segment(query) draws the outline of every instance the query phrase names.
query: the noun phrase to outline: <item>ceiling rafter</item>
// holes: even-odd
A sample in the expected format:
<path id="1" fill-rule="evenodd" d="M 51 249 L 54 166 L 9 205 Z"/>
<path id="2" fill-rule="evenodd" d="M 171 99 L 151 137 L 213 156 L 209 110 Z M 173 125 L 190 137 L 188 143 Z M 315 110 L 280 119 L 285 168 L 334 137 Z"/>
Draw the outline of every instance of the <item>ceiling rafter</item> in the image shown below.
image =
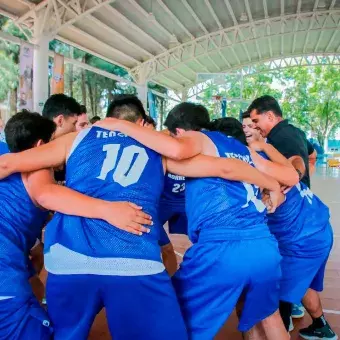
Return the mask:
<path id="1" fill-rule="evenodd" d="M 332 1 L 330 5 L 329 10 L 332 10 L 334 7 L 337 0 L 332 0 Z"/>
<path id="2" fill-rule="evenodd" d="M 104 9 L 108 11 L 122 21 L 135 30 L 139 33 L 143 35 L 143 37 L 154 43 L 157 47 L 163 51 L 163 52 L 167 50 L 168 49 L 151 36 L 144 31 L 139 27 L 118 11 L 111 6 L 110 5 L 106 5 L 105 7 L 104 5 Z"/>
<path id="3" fill-rule="evenodd" d="M 208 8 L 212 16 L 217 24 L 219 29 L 223 29 L 223 27 L 214 10 L 209 1 L 210 0 L 205 0 L 206 5 Z"/>
<path id="4" fill-rule="evenodd" d="M 236 26 L 238 25 L 238 22 L 235 15 L 231 5 L 229 1 L 230 0 L 224 0 L 224 2 L 226 6 L 233 21 L 235 27 Z"/>
<path id="5" fill-rule="evenodd" d="M 236 45 L 247 46 L 245 42 L 250 42 L 255 40 L 254 37 L 250 36 L 243 40 L 237 39 L 237 35 L 242 28 L 249 29 L 253 26 L 251 22 L 246 24 L 242 24 L 237 27 L 233 27 L 227 28 L 221 31 L 215 32 L 208 35 L 189 42 L 183 43 L 180 47 L 183 51 L 196 51 L 188 58 L 187 52 L 185 59 L 181 61 L 177 61 L 174 59 L 168 63 L 167 71 L 175 68 L 180 63 L 187 63 L 193 60 L 196 61 L 200 57 L 209 57 L 210 54 L 218 52 L 218 49 L 212 50 L 209 48 L 207 43 L 203 44 L 204 40 L 208 41 L 211 39 L 218 42 L 220 38 L 225 37 L 228 33 L 232 33 L 233 39 L 232 45 L 229 40 L 225 39 L 223 44 L 218 48 L 220 49 L 231 48 L 232 51 Z M 317 17 L 325 19 L 325 15 L 328 19 L 331 15 L 335 18 L 338 18 L 340 14 L 340 10 L 331 12 L 327 10 L 328 11 L 318 11 L 315 16 L 313 16 L 314 12 L 308 12 L 296 14 L 287 14 L 283 17 L 278 17 L 255 21 L 259 28 L 262 24 L 264 26 L 271 23 L 280 24 L 281 21 L 304 20 L 304 18 L 311 20 L 318 20 Z M 290 36 L 294 35 L 298 32 L 301 34 L 308 31 L 303 25 L 294 28 L 287 29 L 282 33 L 276 34 L 273 30 L 268 38 L 275 36 L 278 37 L 282 34 L 286 36 Z M 155 64 L 152 67 L 155 72 L 154 74 L 161 74 L 165 67 L 158 68 L 157 64 L 160 56 L 158 56 L 144 63 Z M 323 29 L 332 30 L 338 27 L 337 20 L 329 20 L 327 26 Z M 167 52 L 167 55 L 172 59 L 172 55 L 179 47 L 177 47 Z M 238 57 L 238 63 L 234 63 L 231 65 L 233 69 L 239 65 L 243 65 L 244 61 L 241 62 Z M 319 26 L 312 29 L 314 31 L 320 31 L 320 24 Z M 198 51 L 195 47 L 196 45 L 202 47 Z M 138 67 L 133 71 L 138 73 Z M 249 64 L 255 60 L 248 60 Z M 151 78 L 154 73 L 150 73 Z M 294 55 L 295 51 L 290 53 Z M 276 59 L 279 55 L 275 55 Z M 211 72 L 210 70 L 206 72 Z"/>
<path id="6" fill-rule="evenodd" d="M 196 38 L 192 35 L 192 34 L 183 24 L 177 17 L 167 6 L 162 0 L 157 0 L 158 3 L 166 13 L 170 15 L 171 17 L 184 32 L 192 39 Z"/>
<path id="7" fill-rule="evenodd" d="M 90 40 L 95 40 L 97 44 L 99 44 L 105 48 L 111 51 L 112 53 L 120 55 L 121 57 L 126 59 L 130 61 L 131 63 L 136 64 L 141 64 L 141 62 L 133 57 L 121 51 L 106 43 L 101 41 L 97 38 L 82 30 L 74 26 L 73 26 L 70 28 L 79 35 L 83 35 L 85 37 Z M 123 67 L 127 67 L 125 64 Z"/>
<path id="8" fill-rule="evenodd" d="M 339 31 L 335 30 L 332 35 L 325 49 L 325 51 L 326 53 L 333 42 L 334 39 L 336 35 Z"/>
<path id="9" fill-rule="evenodd" d="M 109 32 L 111 34 L 118 37 L 118 38 L 122 40 L 127 44 L 134 48 L 134 49 L 138 50 L 149 57 L 154 57 L 154 55 L 140 46 L 136 44 L 115 30 L 96 18 L 92 15 L 90 15 L 89 14 L 88 19 L 98 26 Z"/>
<path id="10" fill-rule="evenodd" d="M 206 34 L 210 33 L 208 31 L 193 9 L 186 0 L 181 0 L 183 4 L 193 17 L 199 26 L 203 31 Z"/>
<path id="11" fill-rule="evenodd" d="M 146 18 L 150 17 L 149 16 L 149 13 L 141 6 L 134 0 L 127 0 Z M 152 23 L 159 29 L 170 39 L 171 39 L 172 35 L 167 29 L 156 20 L 156 17 L 155 20 L 152 20 Z"/>

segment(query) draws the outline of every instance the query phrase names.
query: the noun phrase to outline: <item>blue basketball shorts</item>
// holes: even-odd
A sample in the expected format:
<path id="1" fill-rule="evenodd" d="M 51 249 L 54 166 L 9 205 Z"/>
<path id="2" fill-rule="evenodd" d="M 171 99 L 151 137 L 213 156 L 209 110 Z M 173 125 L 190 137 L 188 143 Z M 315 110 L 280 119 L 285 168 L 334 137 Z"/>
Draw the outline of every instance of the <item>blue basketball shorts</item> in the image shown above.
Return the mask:
<path id="1" fill-rule="evenodd" d="M 16 297 L 4 300 L 0 300 L 0 339 L 21 340 L 28 340 L 32 339 L 37 340 L 47 340 L 52 339 L 52 334 L 53 330 L 51 326 L 50 321 L 45 311 L 41 307 L 33 294 L 23 297 Z"/>
<path id="2" fill-rule="evenodd" d="M 141 276 L 113 276 L 91 275 L 56 275 L 49 273 L 47 283 L 47 296 L 48 312 L 54 326 L 55 335 L 53 339 L 60 340 L 87 339 L 92 324 L 98 312 L 105 307 L 108 324 L 112 338 L 116 340 L 131 340 L 135 339 L 146 340 L 174 340 L 187 340 L 187 333 L 178 302 L 170 279 L 164 271 L 160 274 Z"/>
<path id="3" fill-rule="evenodd" d="M 259 239 L 235 241 L 199 241 L 188 250 L 179 269 L 173 278 L 173 282 L 180 304 L 190 339 L 197 340 L 213 339 L 233 311 L 241 295 L 244 300 L 244 305 L 238 327 L 240 331 L 246 331 L 262 320 L 274 313 L 279 308 L 279 284 L 281 276 L 280 263 L 281 259 L 276 240 L 272 237 Z"/>
<path id="4" fill-rule="evenodd" d="M 161 202 L 159 210 L 160 221 L 163 226 L 167 221 L 169 225 L 169 234 L 183 234 L 187 235 L 188 231 L 188 222 L 184 207 L 162 203 Z"/>

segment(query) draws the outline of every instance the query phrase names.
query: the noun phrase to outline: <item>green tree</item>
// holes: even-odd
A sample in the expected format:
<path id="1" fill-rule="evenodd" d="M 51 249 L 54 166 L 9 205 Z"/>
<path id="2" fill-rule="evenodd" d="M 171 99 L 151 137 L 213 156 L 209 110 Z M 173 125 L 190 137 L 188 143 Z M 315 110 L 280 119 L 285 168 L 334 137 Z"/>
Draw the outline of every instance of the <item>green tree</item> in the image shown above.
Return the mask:
<path id="1" fill-rule="evenodd" d="M 317 138 L 320 145 L 327 149 L 327 144 L 328 138 L 332 137 L 336 131 L 340 126 L 340 78 L 339 67 L 330 65 L 307 67 L 299 67 L 288 69 L 282 72 L 282 77 L 286 84 L 286 88 L 284 92 L 283 109 L 286 116 L 305 131 L 311 131 Z"/>

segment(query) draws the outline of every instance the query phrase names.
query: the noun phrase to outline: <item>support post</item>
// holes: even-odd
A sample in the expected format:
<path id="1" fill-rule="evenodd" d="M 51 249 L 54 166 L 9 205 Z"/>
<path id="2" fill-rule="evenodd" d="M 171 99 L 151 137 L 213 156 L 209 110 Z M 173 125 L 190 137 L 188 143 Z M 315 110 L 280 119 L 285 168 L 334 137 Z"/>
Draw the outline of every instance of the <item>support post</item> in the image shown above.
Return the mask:
<path id="1" fill-rule="evenodd" d="M 38 45 L 34 50 L 33 71 L 33 91 L 34 111 L 41 113 L 44 105 L 48 97 L 49 84 L 48 83 L 48 72 L 49 50 L 49 40 L 50 42 L 49 36 L 41 35 L 38 41 L 34 42 Z"/>
<path id="2" fill-rule="evenodd" d="M 181 102 L 186 102 L 188 99 L 188 89 L 183 89 L 181 96 Z"/>
<path id="3" fill-rule="evenodd" d="M 143 84 L 138 86 L 137 89 L 137 95 L 138 97 L 141 101 L 142 102 L 146 112 L 147 110 L 147 93 L 148 89 L 147 87 L 147 83 L 145 83 Z"/>

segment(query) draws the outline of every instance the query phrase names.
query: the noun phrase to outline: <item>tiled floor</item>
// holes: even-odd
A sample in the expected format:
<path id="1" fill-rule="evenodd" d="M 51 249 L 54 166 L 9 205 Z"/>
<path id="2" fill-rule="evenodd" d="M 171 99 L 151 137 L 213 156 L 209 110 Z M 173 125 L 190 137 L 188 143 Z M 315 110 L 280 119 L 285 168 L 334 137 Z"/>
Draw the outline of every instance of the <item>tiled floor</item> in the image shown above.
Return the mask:
<path id="1" fill-rule="evenodd" d="M 327 268 L 325 282 L 325 289 L 321 296 L 325 315 L 336 333 L 340 336 L 340 175 L 338 170 L 329 171 L 328 173 L 324 170 L 319 169 L 313 178 L 312 183 L 312 190 L 330 207 L 332 223 L 334 231 L 334 246 Z M 91 331 L 90 340 L 107 340 L 111 339 L 108 330 L 105 319 L 105 312 L 103 311 L 98 315 Z M 237 320 L 233 314 L 216 338 L 219 340 L 242 340 L 240 333 L 236 330 Z M 171 236 L 173 243 L 178 254 L 183 254 L 190 244 L 185 236 Z M 310 324 L 310 318 L 306 315 L 304 318 L 295 322 L 295 329 L 291 336 L 293 340 L 299 339 L 297 330 Z M 178 256 L 179 261 L 182 258 Z"/>

